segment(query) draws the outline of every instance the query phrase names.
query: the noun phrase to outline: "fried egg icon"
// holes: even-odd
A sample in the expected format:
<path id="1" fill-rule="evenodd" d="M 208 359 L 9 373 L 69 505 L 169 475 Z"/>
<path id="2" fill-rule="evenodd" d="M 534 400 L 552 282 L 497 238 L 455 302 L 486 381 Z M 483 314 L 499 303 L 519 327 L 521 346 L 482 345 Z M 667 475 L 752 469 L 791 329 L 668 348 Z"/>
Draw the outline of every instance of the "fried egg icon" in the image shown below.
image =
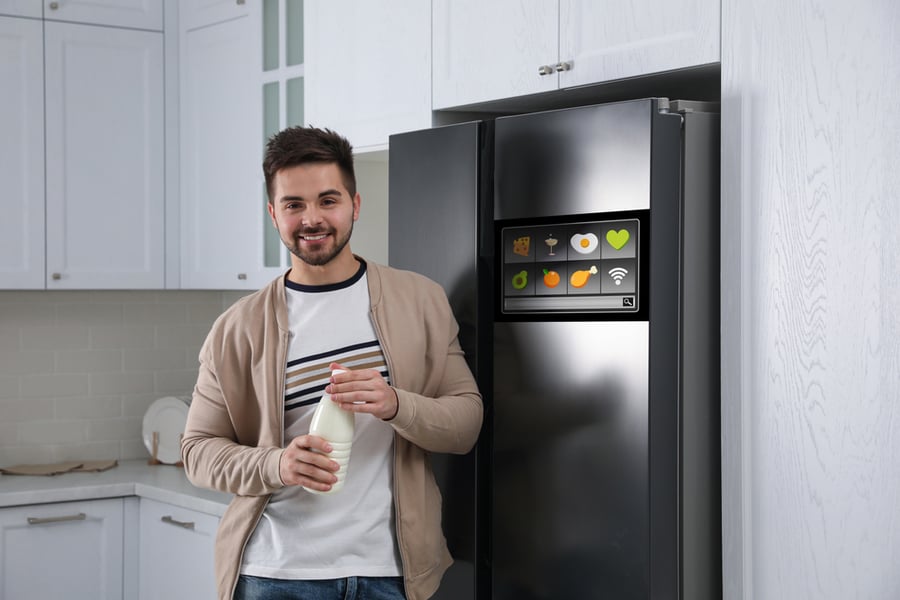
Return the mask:
<path id="1" fill-rule="evenodd" d="M 570 242 L 573 249 L 582 254 L 588 254 L 596 250 L 598 246 L 598 239 L 596 235 L 592 233 L 585 234 L 576 234 L 572 236 Z"/>

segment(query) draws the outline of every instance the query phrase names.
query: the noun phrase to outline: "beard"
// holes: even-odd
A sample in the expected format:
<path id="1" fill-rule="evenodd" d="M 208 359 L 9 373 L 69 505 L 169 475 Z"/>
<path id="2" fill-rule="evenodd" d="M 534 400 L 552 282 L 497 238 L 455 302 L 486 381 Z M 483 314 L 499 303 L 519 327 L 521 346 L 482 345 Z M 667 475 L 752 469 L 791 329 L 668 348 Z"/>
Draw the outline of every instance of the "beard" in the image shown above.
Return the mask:
<path id="1" fill-rule="evenodd" d="M 339 237 L 335 229 L 327 230 L 314 230 L 296 231 L 290 242 L 283 240 L 286 247 L 293 255 L 307 264 L 313 266 L 322 266 L 327 264 L 340 254 L 349 241 L 353 228 L 353 222 L 351 221 L 350 226 L 345 235 Z M 301 235 L 317 235 L 319 234 L 331 234 L 334 243 L 330 248 L 326 246 L 313 250 L 302 248 L 298 240 Z"/>

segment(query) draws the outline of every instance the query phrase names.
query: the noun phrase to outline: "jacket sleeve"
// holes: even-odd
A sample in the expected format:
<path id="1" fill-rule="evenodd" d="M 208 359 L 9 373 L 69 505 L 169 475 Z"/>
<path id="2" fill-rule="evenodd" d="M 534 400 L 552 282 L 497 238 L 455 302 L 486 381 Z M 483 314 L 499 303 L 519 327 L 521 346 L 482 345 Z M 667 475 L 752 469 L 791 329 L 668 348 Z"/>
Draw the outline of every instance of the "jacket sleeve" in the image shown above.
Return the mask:
<path id="1" fill-rule="evenodd" d="M 434 452 L 465 454 L 473 448 L 480 432 L 483 416 L 482 398 L 458 340 L 459 328 L 445 296 L 443 292 L 435 304 L 438 310 L 428 318 L 435 323 L 426 327 L 430 339 L 425 340 L 426 348 L 437 348 L 430 357 L 427 349 L 425 361 L 418 368 L 432 370 L 437 380 L 434 396 L 421 394 L 395 387 L 399 402 L 397 414 L 389 422 L 401 436 L 427 451 Z"/>
<path id="2" fill-rule="evenodd" d="M 226 399 L 219 383 L 211 347 L 221 344 L 221 340 L 213 341 L 215 334 L 215 326 L 200 351 L 200 367 L 181 447 L 183 461 L 187 477 L 194 485 L 239 495 L 255 496 L 269 494 L 284 486 L 280 478 L 280 457 L 283 449 L 275 447 L 259 447 L 240 444 Z"/>

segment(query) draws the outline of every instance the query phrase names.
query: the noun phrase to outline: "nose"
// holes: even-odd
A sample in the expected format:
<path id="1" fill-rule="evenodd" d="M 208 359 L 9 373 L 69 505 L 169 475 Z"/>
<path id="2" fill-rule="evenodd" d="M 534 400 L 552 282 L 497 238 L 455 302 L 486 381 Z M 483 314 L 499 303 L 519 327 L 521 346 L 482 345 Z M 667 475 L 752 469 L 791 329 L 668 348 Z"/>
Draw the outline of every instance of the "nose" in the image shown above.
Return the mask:
<path id="1" fill-rule="evenodd" d="M 310 207 L 302 213 L 302 226 L 312 228 L 317 227 L 321 224 L 323 220 L 321 212 L 315 207 Z"/>

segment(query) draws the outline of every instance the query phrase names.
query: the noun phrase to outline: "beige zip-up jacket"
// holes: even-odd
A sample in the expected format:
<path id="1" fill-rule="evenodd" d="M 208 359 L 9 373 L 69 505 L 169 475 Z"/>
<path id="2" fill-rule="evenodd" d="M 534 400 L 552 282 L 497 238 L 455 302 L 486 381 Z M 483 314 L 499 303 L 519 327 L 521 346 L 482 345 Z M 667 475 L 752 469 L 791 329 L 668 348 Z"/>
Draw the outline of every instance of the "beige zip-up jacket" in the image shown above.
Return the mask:
<path id="1" fill-rule="evenodd" d="M 388 364 L 392 384 L 399 398 L 398 414 L 389 422 L 395 430 L 393 488 L 398 540 L 408 600 L 425 600 L 435 592 L 445 571 L 452 563 L 441 528 L 441 497 L 428 461 L 428 452 L 466 453 L 474 446 L 480 430 L 483 411 L 482 400 L 457 339 L 458 327 L 442 287 L 422 276 L 367 262 L 371 317 Z M 283 445 L 283 400 L 289 329 L 283 276 L 261 290 L 239 300 L 216 320 L 201 350 L 199 371 L 182 444 L 182 455 L 187 476 L 194 485 L 235 494 L 219 524 L 215 547 L 215 568 L 219 600 L 232 599 L 245 545 L 273 492 L 283 487 L 279 467 Z"/>

